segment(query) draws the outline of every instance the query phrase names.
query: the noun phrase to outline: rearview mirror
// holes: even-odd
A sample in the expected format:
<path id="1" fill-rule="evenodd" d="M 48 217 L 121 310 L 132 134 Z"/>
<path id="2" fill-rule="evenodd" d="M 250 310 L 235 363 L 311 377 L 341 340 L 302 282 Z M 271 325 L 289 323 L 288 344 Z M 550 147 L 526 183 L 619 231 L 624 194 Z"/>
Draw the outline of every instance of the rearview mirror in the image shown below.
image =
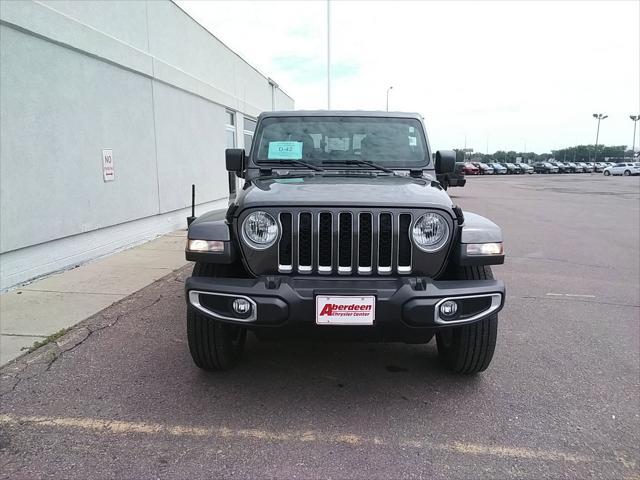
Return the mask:
<path id="1" fill-rule="evenodd" d="M 456 157 L 456 153 L 451 150 L 440 150 L 436 152 L 435 165 L 435 169 L 437 174 L 453 173 L 455 169 Z"/>
<path id="2" fill-rule="evenodd" d="M 235 174 L 240 174 L 244 169 L 245 152 L 244 149 L 226 149 L 226 167 L 227 171 L 237 173 Z"/>

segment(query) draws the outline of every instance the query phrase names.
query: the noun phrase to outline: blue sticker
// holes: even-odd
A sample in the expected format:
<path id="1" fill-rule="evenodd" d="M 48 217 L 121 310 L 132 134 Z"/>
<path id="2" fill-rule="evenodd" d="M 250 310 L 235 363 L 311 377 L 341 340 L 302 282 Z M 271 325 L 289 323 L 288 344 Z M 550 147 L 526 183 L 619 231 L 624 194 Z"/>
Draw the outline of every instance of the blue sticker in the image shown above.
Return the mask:
<path id="1" fill-rule="evenodd" d="M 276 141 L 274 142 L 269 142 L 268 159 L 280 159 L 284 160 L 289 159 L 294 160 L 298 160 L 302 158 L 303 143 L 295 141 Z"/>
<path id="2" fill-rule="evenodd" d="M 304 179 L 302 178 L 278 178 L 280 179 L 275 179 L 275 182 L 278 183 L 286 184 L 293 183 L 304 183 Z"/>

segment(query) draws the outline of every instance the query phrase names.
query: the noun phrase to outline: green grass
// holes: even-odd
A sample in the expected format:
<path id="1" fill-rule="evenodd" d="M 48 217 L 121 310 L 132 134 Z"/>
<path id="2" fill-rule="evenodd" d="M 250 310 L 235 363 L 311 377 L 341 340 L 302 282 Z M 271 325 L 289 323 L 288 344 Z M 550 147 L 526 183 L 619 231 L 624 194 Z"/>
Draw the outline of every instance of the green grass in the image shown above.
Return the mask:
<path id="1" fill-rule="evenodd" d="M 58 339 L 70 330 L 72 328 L 64 328 L 54 333 L 39 341 L 34 342 L 34 344 L 30 347 L 23 347 L 22 350 L 28 350 L 28 354 L 43 346 Z"/>

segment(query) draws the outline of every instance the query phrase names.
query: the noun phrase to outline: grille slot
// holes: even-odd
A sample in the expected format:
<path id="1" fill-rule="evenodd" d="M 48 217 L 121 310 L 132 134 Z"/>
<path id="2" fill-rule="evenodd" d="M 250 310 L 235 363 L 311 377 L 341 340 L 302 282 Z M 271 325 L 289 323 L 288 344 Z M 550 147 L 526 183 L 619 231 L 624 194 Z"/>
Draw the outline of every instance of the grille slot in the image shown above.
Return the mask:
<path id="1" fill-rule="evenodd" d="M 347 212 L 343 212 L 339 214 L 339 223 L 338 256 L 338 273 L 345 274 L 351 273 L 352 267 L 352 238 L 353 234 L 352 225 L 352 214 Z"/>
<path id="2" fill-rule="evenodd" d="M 400 214 L 398 218 L 398 273 L 409 273 L 411 270 L 411 265 L 412 255 L 411 248 L 410 229 L 412 218 L 410 214 Z"/>
<path id="3" fill-rule="evenodd" d="M 282 212 L 279 216 L 282 232 L 278 247 L 278 272 L 291 274 L 294 270 L 305 275 L 312 273 L 350 275 L 350 274 L 367 275 L 374 274 L 387 275 L 395 271 L 399 274 L 411 274 L 413 264 L 411 233 L 412 215 L 408 213 L 374 212 L 364 211 L 332 212 L 314 210 L 308 211 Z"/>
<path id="4" fill-rule="evenodd" d="M 358 273 L 363 274 L 367 274 L 372 272 L 373 233 L 372 230 L 372 213 L 359 213 L 358 246 Z"/>
<path id="5" fill-rule="evenodd" d="M 382 213 L 379 217 L 379 234 L 378 257 L 378 272 L 383 274 L 391 272 L 392 266 L 392 254 L 393 242 L 392 221 L 392 217 L 390 213 Z"/>
<path id="6" fill-rule="evenodd" d="M 332 270 L 332 250 L 333 220 L 331 212 L 323 212 L 319 214 L 318 239 L 318 270 L 322 273 L 330 273 Z"/>
<path id="7" fill-rule="evenodd" d="M 279 245 L 278 255 L 279 271 L 284 272 L 291 272 L 293 263 L 292 260 L 292 213 L 280 213 L 280 221 L 282 228 L 282 234 Z"/>
<path id="8" fill-rule="evenodd" d="M 298 271 L 302 273 L 307 273 L 312 271 L 312 213 L 304 212 L 299 215 L 298 246 Z"/>

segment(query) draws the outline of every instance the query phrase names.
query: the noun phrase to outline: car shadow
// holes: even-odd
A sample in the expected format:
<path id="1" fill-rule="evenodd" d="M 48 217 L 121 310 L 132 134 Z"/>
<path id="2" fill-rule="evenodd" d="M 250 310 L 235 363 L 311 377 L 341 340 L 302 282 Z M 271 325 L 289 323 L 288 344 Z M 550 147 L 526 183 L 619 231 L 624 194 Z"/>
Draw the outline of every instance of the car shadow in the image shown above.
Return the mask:
<path id="1" fill-rule="evenodd" d="M 305 341 L 259 341 L 249 338 L 244 357 L 234 369 L 226 372 L 208 372 L 191 370 L 197 381 L 191 387 L 192 399 L 206 399 L 212 392 L 216 392 L 216 402 L 231 396 L 233 405 L 249 415 L 259 415 L 263 410 L 285 414 L 281 409 L 288 404 L 295 404 L 297 418 L 306 418 L 311 412 L 342 411 L 365 408 L 378 413 L 395 408 L 400 404 L 406 409 L 410 404 L 426 413 L 442 408 L 441 401 L 464 401 L 464 398 L 475 394 L 484 381 L 482 375 L 470 376 L 456 375 L 446 370 L 439 361 L 434 339 L 428 345 L 408 345 L 400 343 L 378 343 Z M 206 400 L 204 405 L 193 406 L 198 412 L 208 408 Z"/>

